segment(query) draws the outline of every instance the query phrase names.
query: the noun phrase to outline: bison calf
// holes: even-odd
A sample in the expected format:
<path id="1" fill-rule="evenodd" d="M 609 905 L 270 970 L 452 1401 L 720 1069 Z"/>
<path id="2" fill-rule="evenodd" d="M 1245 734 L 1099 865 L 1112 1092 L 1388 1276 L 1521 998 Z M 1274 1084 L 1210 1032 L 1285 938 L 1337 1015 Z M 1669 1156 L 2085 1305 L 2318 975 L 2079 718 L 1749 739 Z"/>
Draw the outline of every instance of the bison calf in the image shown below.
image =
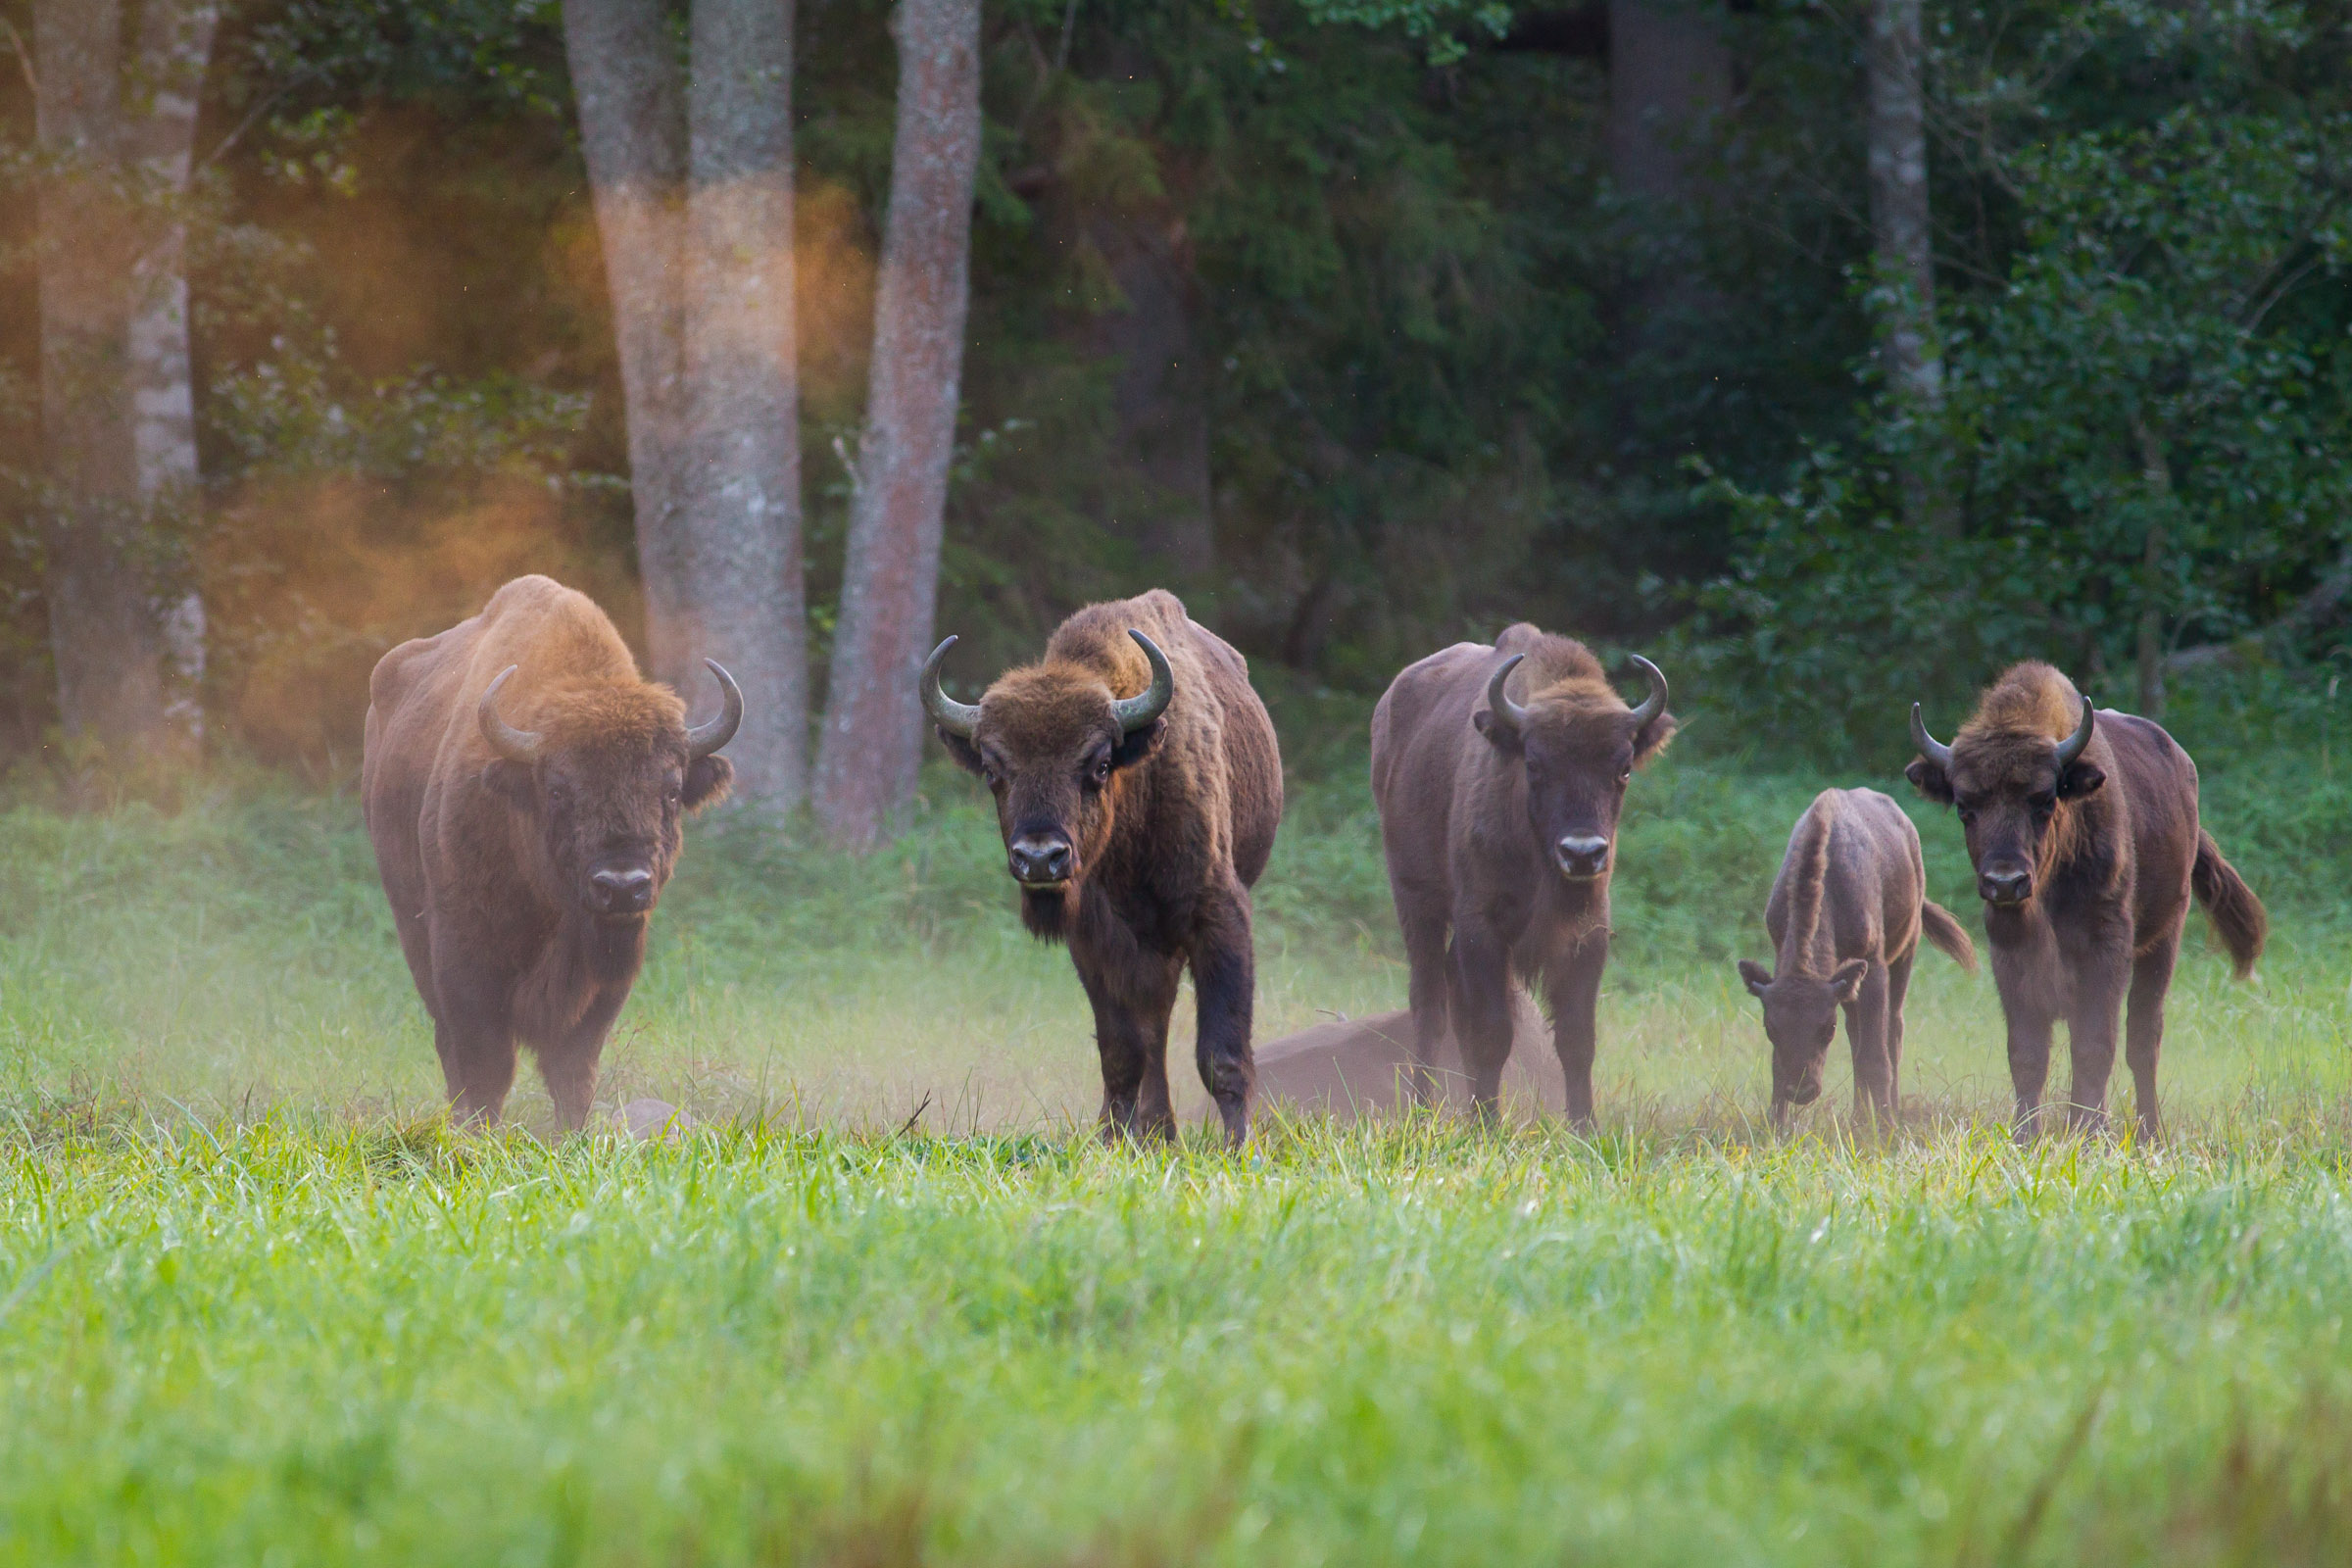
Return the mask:
<path id="1" fill-rule="evenodd" d="M 2063 674 L 2043 662 L 2013 665 L 1986 692 L 1948 747 L 1932 737 L 1915 703 L 1910 727 L 1920 755 L 1905 771 L 1924 796 L 1956 807 L 1984 907 L 1985 929 L 2005 1017 L 2019 1138 L 2037 1125 L 2055 1021 L 2067 1020 L 2072 1066 L 2070 1121 L 2079 1126 L 2103 1125 L 2121 1005 L 2130 994 L 2126 1054 L 2134 1078 L 2140 1127 L 2151 1139 L 2160 1132 L 2157 1079 L 2164 1007 L 2192 896 L 2206 907 L 2241 978 L 2251 973 L 2266 941 L 2268 914 L 2199 823 L 2197 768 L 2167 732 L 2144 717 L 2091 709 Z"/>
<path id="2" fill-rule="evenodd" d="M 1977 962 L 1972 941 L 1949 912 L 1924 898 L 1924 861 L 1917 830 L 1890 798 L 1869 789 L 1823 790 L 1797 821 L 1768 903 L 1765 921 L 1776 952 L 1777 973 L 1744 958 L 1737 964 L 1749 992 L 1761 1001 L 1772 1053 L 1773 1118 L 1785 1127 L 1791 1107 L 1811 1104 L 1821 1094 L 1822 1072 L 1842 1006 L 1851 1054 L 1856 1114 L 1871 1113 L 1890 1122 L 1896 1110 L 1907 988 L 1922 936 L 1973 972 Z"/>
<path id="3" fill-rule="evenodd" d="M 1005 672 L 971 706 L 946 698 L 937 674 L 956 638 L 943 640 L 921 673 L 921 695 L 951 755 L 991 788 L 1025 925 L 1040 938 L 1065 941 L 1093 1007 L 1102 1075 L 1104 1133 L 1174 1134 L 1165 1059 L 1168 1023 L 1187 963 L 1198 993 L 1197 1065 L 1233 1144 L 1246 1138 L 1253 1071 L 1250 1043 L 1253 973 L 1250 889 L 1266 864 L 1283 808 L 1282 774 L 1273 727 L 1239 653 L 1191 619 L 1175 596 L 1156 589 L 1138 598 L 1090 606 L 1074 613 L 1050 637 L 1042 662 Z"/>
<path id="4" fill-rule="evenodd" d="M 580 1127 L 592 1102 L 603 1044 L 642 965 L 648 918 L 680 854 L 682 814 L 724 797 L 732 764 L 714 754 L 734 736 L 744 700 L 726 671 L 708 660 L 725 702 L 719 717 L 689 728 L 679 697 L 641 678 L 630 652 L 602 611 L 586 597 L 535 574 L 506 584 L 479 614 L 436 636 L 403 643 L 372 670 L 362 774 L 366 819 L 404 953 L 431 1018 L 449 1098 L 462 1120 L 496 1120 L 514 1081 L 517 1040 L 533 1049 L 564 1127 Z"/>
<path id="5" fill-rule="evenodd" d="M 1597 660 L 1582 644 L 1524 623 L 1507 628 L 1493 647 L 1460 643 L 1410 665 L 1393 681 L 1373 716 L 1371 772 L 1394 899 L 1408 956 L 1417 1091 L 1427 1098 L 1436 1050 L 1450 1017 L 1478 1107 L 1492 1114 L 1512 1041 L 1512 978 L 1540 979 L 1547 993 L 1569 1117 L 1580 1126 L 1592 1125 L 1596 998 L 1608 952 L 1609 891 L 1618 819 L 1632 773 L 1661 752 L 1676 729 L 1662 673 L 1637 658 L 1650 690 L 1640 706 L 1630 707 L 1611 688 Z"/>

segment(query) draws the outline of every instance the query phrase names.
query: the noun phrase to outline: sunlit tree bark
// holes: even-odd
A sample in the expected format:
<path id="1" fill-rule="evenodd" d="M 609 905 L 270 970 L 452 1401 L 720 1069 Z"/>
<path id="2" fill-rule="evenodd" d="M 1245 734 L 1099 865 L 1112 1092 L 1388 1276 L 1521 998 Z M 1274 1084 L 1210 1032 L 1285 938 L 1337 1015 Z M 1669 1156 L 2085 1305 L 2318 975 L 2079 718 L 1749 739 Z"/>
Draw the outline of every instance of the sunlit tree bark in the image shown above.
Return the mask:
<path id="1" fill-rule="evenodd" d="M 944 509 L 958 400 L 968 291 L 970 220 L 980 140 L 978 0 L 901 0 L 893 24 L 901 63 L 891 192 L 878 286 L 868 410 L 858 457 L 843 594 L 815 788 L 818 815 L 839 844 L 869 847 L 913 796 L 920 752 L 920 708 L 915 679 L 934 628 Z"/>
<path id="2" fill-rule="evenodd" d="M 680 64 L 658 0 L 565 0 L 566 42 L 606 261 L 623 379 L 640 562 L 655 675 L 693 695 L 708 687 L 699 660 L 715 657 L 740 679 L 748 699 L 745 722 L 731 748 L 738 800 L 774 813 L 797 805 L 805 793 L 808 709 L 793 281 L 791 88 L 793 7 L 770 0 L 696 0 L 688 64 Z"/>
<path id="3" fill-rule="evenodd" d="M 1875 0 L 1868 11 L 1865 55 L 1869 205 L 1873 229 L 1883 366 L 1888 387 L 1916 415 L 1931 414 L 1942 404 L 1942 369 L 1935 321 L 1936 298 L 1926 136 L 1923 42 L 1919 0 Z M 1956 521 L 1947 503 L 1938 453 L 1925 446 L 1904 477 L 1905 503 L 1913 520 L 1948 530 Z"/>

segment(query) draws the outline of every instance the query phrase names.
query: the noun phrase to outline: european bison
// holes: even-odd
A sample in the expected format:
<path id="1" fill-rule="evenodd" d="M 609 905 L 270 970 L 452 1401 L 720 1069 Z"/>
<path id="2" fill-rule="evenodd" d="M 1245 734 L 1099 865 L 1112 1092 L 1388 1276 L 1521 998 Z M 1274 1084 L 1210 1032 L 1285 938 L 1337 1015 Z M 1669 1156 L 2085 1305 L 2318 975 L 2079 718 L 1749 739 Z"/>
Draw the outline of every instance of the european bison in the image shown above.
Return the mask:
<path id="1" fill-rule="evenodd" d="M 1524 623 L 1507 628 L 1493 647 L 1460 643 L 1406 667 L 1384 694 L 1372 721 L 1372 775 L 1395 903 L 1408 955 L 1419 1093 L 1428 1096 L 1437 1046 L 1451 1019 L 1479 1109 L 1491 1114 L 1512 1041 L 1511 979 L 1540 977 L 1547 992 L 1570 1118 L 1591 1126 L 1596 997 L 1608 948 L 1609 887 L 1618 819 L 1631 774 L 1660 753 L 1676 730 L 1663 675 L 1645 660 L 1634 659 L 1650 686 L 1644 701 L 1630 709 L 1609 685 L 1597 660 L 1582 644 Z M 1518 700 L 1507 688 L 1524 664 Z"/>
<path id="2" fill-rule="evenodd" d="M 1283 808 L 1282 774 L 1273 727 L 1239 653 L 1191 619 L 1175 596 L 1156 589 L 1138 598 L 1087 606 L 1052 634 L 1043 662 L 1002 674 L 975 707 L 949 700 L 937 680 L 954 636 L 941 643 L 921 672 L 921 695 L 952 757 L 990 786 L 1026 927 L 1043 940 L 1065 940 L 1094 1009 L 1102 1075 L 1104 1134 L 1174 1134 L 1164 1052 L 1181 970 L 1190 962 L 1198 998 L 1198 1067 L 1233 1144 L 1246 1138 L 1253 1071 L 1250 1042 L 1253 979 L 1250 889 L 1266 864 Z"/>
<path id="3" fill-rule="evenodd" d="M 2103 1126 L 2121 1003 L 2131 995 L 2126 1053 L 2135 1083 L 2140 1128 L 2152 1139 L 2160 1130 L 2156 1080 L 2165 1004 L 2191 895 L 2206 908 L 2241 978 L 2250 974 L 2266 943 L 2267 911 L 2198 823 L 2198 776 L 2193 762 L 2161 727 L 2142 717 L 2090 708 L 2063 673 L 2031 661 L 2011 667 L 1989 688 L 1948 748 L 1932 737 L 1915 703 L 1910 727 L 1920 757 L 1905 771 L 1923 796 L 1956 806 L 1978 880 L 2003 1010 L 2020 1139 L 2034 1131 L 2045 1084 L 2053 1022 L 2066 1018 L 2072 1061 L 2071 1123 Z"/>
<path id="4" fill-rule="evenodd" d="M 1821 1094 L 1823 1069 L 1842 1006 L 1852 1060 L 1856 1115 L 1868 1112 L 1891 1122 L 1897 1102 L 1906 994 L 1922 935 L 1969 971 L 1977 966 L 1973 942 L 1948 911 L 1924 898 L 1924 862 L 1918 831 L 1891 799 L 1876 790 L 1823 790 L 1796 822 L 1766 908 L 1766 926 L 1776 951 L 1777 973 L 1744 958 L 1737 965 L 1749 992 L 1761 1001 L 1772 1052 L 1773 1119 L 1785 1127 L 1791 1107 L 1811 1104 Z"/>
<path id="5" fill-rule="evenodd" d="M 602 1045 L 642 965 L 648 917 L 680 854 L 682 814 L 723 798 L 732 780 L 731 763 L 714 754 L 732 738 L 743 714 L 743 698 L 725 669 L 707 660 L 725 703 L 717 718 L 689 728 L 679 697 L 643 679 L 612 623 L 589 598 L 535 574 L 504 585 L 480 613 L 440 634 L 397 646 L 372 670 L 363 764 L 363 796 L 368 829 L 406 957 L 432 1020 L 449 1097 L 461 1120 L 496 1121 L 514 1077 L 517 1040 L 532 1047 L 564 1128 L 582 1126 L 592 1102 Z"/>

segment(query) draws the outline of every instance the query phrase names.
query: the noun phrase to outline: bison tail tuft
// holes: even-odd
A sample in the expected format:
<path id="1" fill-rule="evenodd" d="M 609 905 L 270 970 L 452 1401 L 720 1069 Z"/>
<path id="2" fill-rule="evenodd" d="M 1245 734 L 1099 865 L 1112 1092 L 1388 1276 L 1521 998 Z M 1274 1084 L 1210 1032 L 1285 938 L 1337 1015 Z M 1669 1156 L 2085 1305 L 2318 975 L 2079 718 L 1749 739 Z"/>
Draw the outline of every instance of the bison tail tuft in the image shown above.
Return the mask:
<path id="1" fill-rule="evenodd" d="M 1978 967 L 1977 954 L 1971 937 L 1953 914 L 1932 901 L 1923 901 L 1922 915 L 1923 933 L 1929 942 L 1955 961 L 1967 972 L 1974 973 Z"/>
<path id="2" fill-rule="evenodd" d="M 2233 867 L 2226 860 L 2210 834 L 2200 828 L 2196 856 L 2192 871 L 2192 889 L 2232 958 L 2236 978 L 2250 977 L 2267 942 L 2268 918 L 2264 906 Z"/>

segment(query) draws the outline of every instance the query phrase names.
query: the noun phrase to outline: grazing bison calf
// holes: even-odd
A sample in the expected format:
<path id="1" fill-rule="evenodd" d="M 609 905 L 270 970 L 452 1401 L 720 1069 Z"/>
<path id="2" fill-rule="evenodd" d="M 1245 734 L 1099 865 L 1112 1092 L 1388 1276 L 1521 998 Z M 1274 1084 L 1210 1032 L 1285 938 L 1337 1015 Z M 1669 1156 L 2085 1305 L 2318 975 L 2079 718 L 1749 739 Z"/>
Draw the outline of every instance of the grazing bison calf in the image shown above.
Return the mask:
<path id="1" fill-rule="evenodd" d="M 1511 987 L 1514 975 L 1541 981 L 1546 989 L 1569 1115 L 1580 1127 L 1592 1124 L 1596 998 L 1608 949 L 1609 891 L 1618 819 L 1632 772 L 1659 754 L 1675 731 L 1664 677 L 1646 661 L 1635 659 L 1650 687 L 1645 700 L 1631 709 L 1614 692 L 1596 659 L 1581 644 L 1523 623 L 1504 630 L 1494 647 L 1460 643 L 1410 665 L 1395 679 L 1373 714 L 1371 770 L 1395 904 L 1408 956 L 1418 1091 L 1426 1098 L 1449 1012 L 1477 1106 L 1491 1114 L 1513 1039 Z M 1523 695 L 1509 695 L 1515 672 Z"/>
<path id="2" fill-rule="evenodd" d="M 1773 1117 L 1785 1126 L 1790 1109 L 1819 1099 L 1823 1068 L 1843 1007 L 1852 1062 L 1856 1114 L 1872 1113 L 1890 1122 L 1896 1110 L 1906 994 L 1922 935 L 1970 971 L 1976 969 L 1975 946 L 1950 913 L 1924 898 L 1924 861 L 1917 830 L 1891 799 L 1873 789 L 1822 791 L 1796 823 L 1768 903 L 1765 922 L 1776 951 L 1777 974 L 1743 958 L 1737 966 L 1748 989 L 1761 1002 L 1773 1057 Z"/>
<path id="3" fill-rule="evenodd" d="M 2090 708 L 2065 676 L 2042 662 L 2023 662 L 2001 675 L 1948 748 L 1933 739 L 1915 703 L 1911 734 L 1920 754 L 1906 774 L 1925 797 L 1956 806 L 1977 878 L 2003 1009 L 2020 1139 L 2035 1130 L 2055 1020 L 2067 1020 L 2072 1063 L 2070 1121 L 2079 1126 L 2103 1124 L 2120 1006 L 2130 991 L 2126 1052 L 2134 1079 L 2140 1127 L 2151 1138 L 2160 1132 L 2157 1080 L 2164 1007 L 2192 894 L 2206 908 L 2241 978 L 2251 973 L 2268 935 L 2266 910 L 2198 823 L 2198 776 L 2192 761 L 2161 727 L 2142 717 Z"/>
<path id="4" fill-rule="evenodd" d="M 1265 867 L 1282 810 L 1282 777 L 1274 731 L 1239 653 L 1191 619 L 1175 596 L 1156 590 L 1135 599 L 1093 605 L 1072 614 L 1050 638 L 1043 662 L 1004 673 L 973 707 L 946 698 L 937 675 L 955 637 L 942 641 L 921 674 L 922 696 L 953 758 L 989 784 L 1027 928 L 1041 938 L 1066 941 L 1094 1010 L 1103 1082 L 1104 1133 L 1174 1134 L 1165 1059 L 1167 1029 L 1183 967 L 1190 962 L 1198 997 L 1198 1068 L 1234 1144 L 1246 1138 L 1253 1069 L 1250 1043 L 1253 977 L 1250 888 Z"/>
<path id="5" fill-rule="evenodd" d="M 586 597 L 535 574 L 509 582 L 473 619 L 391 650 L 372 671 L 362 775 L 367 822 L 405 955 L 431 1018 L 450 1100 L 463 1120 L 496 1120 L 514 1080 L 517 1040 L 532 1047 L 564 1128 L 580 1127 L 592 1103 L 602 1045 L 641 967 L 648 917 L 680 854 L 682 813 L 724 797 L 732 766 L 714 754 L 735 734 L 744 707 L 734 681 L 710 660 L 725 705 L 718 718 L 689 728 L 679 697 L 644 679 L 608 617 Z"/>

